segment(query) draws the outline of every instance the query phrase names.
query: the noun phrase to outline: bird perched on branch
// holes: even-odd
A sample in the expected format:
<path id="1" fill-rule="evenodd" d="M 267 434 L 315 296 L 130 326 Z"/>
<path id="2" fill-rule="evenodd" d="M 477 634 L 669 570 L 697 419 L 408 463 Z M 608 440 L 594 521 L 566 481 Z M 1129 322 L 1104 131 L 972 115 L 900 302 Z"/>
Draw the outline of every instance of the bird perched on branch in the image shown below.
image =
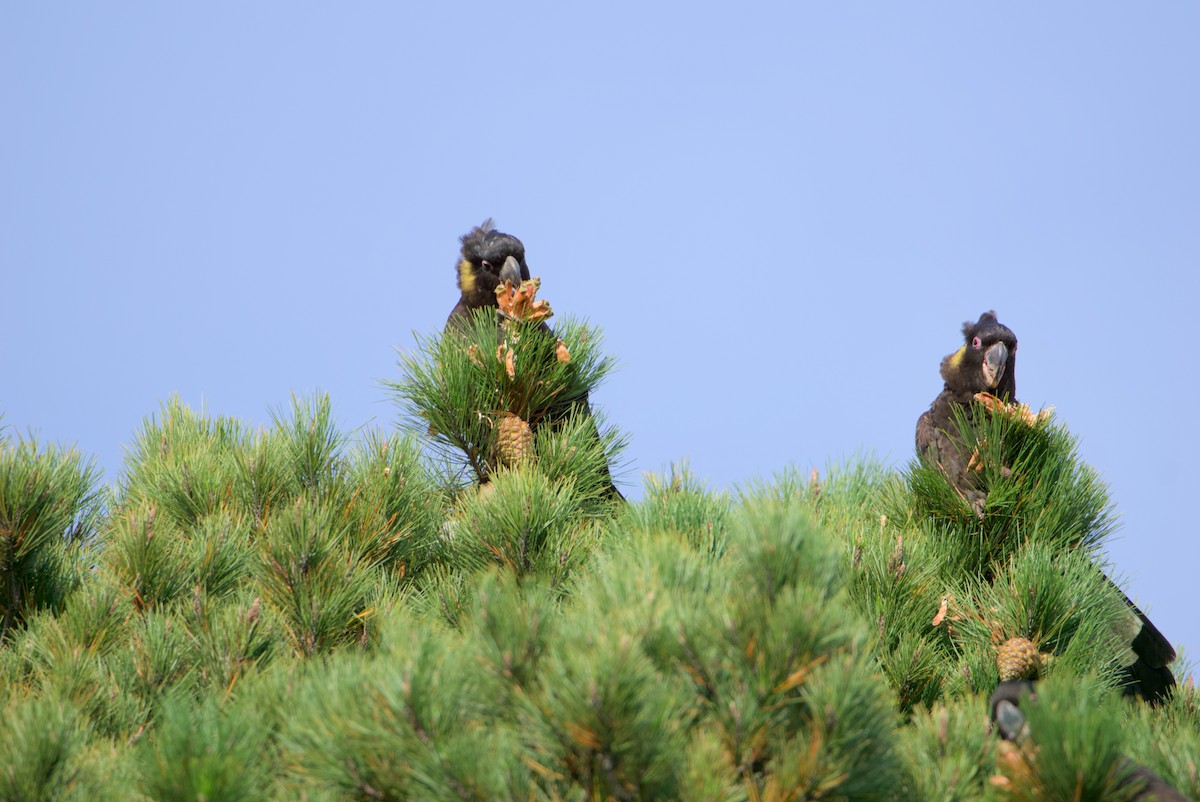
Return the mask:
<path id="1" fill-rule="evenodd" d="M 445 329 L 447 333 L 467 323 L 476 309 L 487 308 L 498 309 L 497 290 L 507 280 L 515 288 L 531 278 L 526 260 L 524 244 L 517 237 L 495 230 L 492 219 L 488 219 L 482 224 L 473 228 L 461 237 L 461 249 L 456 268 L 460 299 L 449 315 Z M 581 398 L 565 399 L 544 415 L 542 420 L 550 425 L 559 425 L 576 409 L 586 411 L 591 419 L 588 397 L 586 393 Z M 608 485 L 608 495 L 619 500 L 625 500 L 612 481 L 607 466 L 605 472 Z M 552 329 L 542 320 L 537 326 L 546 333 Z M 599 439 L 599 432 L 592 420 L 591 427 Z"/>
<path id="2" fill-rule="evenodd" d="M 941 360 L 940 373 L 945 385 L 927 411 L 920 416 L 916 428 L 916 447 L 919 456 L 935 464 L 982 519 L 987 499 L 987 489 L 982 486 L 982 477 L 972 461 L 976 444 L 959 429 L 955 416 L 956 410 L 970 422 L 983 407 L 975 402 L 977 393 L 988 393 L 1010 407 L 1016 407 L 1015 365 L 1018 341 L 1013 331 L 999 322 L 993 310 L 982 314 L 977 321 L 962 324 L 963 345 Z M 1119 593 L 1132 614 L 1121 626 L 1120 637 L 1131 649 L 1123 668 L 1125 693 L 1142 695 L 1150 703 L 1164 701 L 1176 683 L 1169 665 L 1177 657 L 1170 643 L 1135 604 L 1101 572 L 1103 579 Z M 1001 474 L 1008 475 L 1008 468 L 1001 467 Z"/>
<path id="3" fill-rule="evenodd" d="M 970 470 L 970 449 L 964 450 L 961 436 L 954 421 L 954 408 L 961 408 L 970 416 L 973 412 L 972 402 L 977 392 L 988 392 L 1004 400 L 1015 401 L 1015 364 L 1018 340 L 1009 328 L 998 322 L 994 312 L 985 312 L 976 323 L 966 322 L 963 326 L 964 345 L 941 361 L 940 372 L 945 383 L 943 389 L 926 412 L 918 420 L 916 432 L 917 453 L 931 457 L 979 514 L 983 509 L 984 495 L 978 486 L 976 473 Z"/>

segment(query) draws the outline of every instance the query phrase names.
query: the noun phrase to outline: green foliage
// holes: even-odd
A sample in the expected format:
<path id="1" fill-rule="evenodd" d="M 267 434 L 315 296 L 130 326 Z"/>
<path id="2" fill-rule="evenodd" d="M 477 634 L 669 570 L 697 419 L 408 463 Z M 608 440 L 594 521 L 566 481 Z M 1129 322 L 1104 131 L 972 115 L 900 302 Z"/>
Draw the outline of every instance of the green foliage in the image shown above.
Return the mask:
<path id="1" fill-rule="evenodd" d="M 1047 542 L 1057 549 L 1078 548 L 1088 553 L 1113 531 L 1115 519 L 1105 486 L 1095 471 L 1079 459 L 1076 441 L 1067 430 L 1050 422 L 1026 423 L 1010 415 L 990 415 L 977 407 L 974 414 L 955 408 L 955 418 L 966 452 L 973 455 L 978 466 L 977 479 L 979 490 L 987 496 L 981 514 L 976 511 L 935 464 L 922 455 L 912 461 L 908 473 L 912 502 L 918 515 L 946 524 L 946 533 L 965 541 L 959 571 L 983 575 L 1004 562 L 1027 540 Z"/>
<path id="2" fill-rule="evenodd" d="M 833 606 L 827 603 L 836 595 L 844 581 L 843 566 L 839 565 L 828 535 L 795 505 L 763 504 L 754 506 L 742 506 L 735 520 L 731 540 L 735 546 L 733 560 L 756 594 L 770 606 L 779 603 L 783 593 L 791 588 L 806 587 L 819 594 L 813 601 L 820 608 Z"/>
<path id="3" fill-rule="evenodd" d="M 896 780 L 897 764 L 893 740 L 894 715 L 884 687 L 874 671 L 867 625 L 848 608 L 843 589 L 844 569 L 828 536 L 798 504 L 768 503 L 739 507 L 731 514 L 727 555 L 719 562 L 672 531 L 614 553 L 578 593 L 581 604 L 573 609 L 582 622 L 570 629 L 617 641 L 606 651 L 619 654 L 620 638 L 641 637 L 646 652 L 656 666 L 687 689 L 674 716 L 693 722 L 687 737 L 723 754 L 724 758 L 700 774 L 695 766 L 671 779 L 678 789 L 696 781 L 710 788 L 722 778 L 736 780 L 745 794 L 773 796 L 785 787 L 799 794 L 834 794 L 853 799 L 885 795 Z"/>
<path id="4" fill-rule="evenodd" d="M 985 502 L 976 511 L 933 466 L 916 461 L 899 473 L 866 456 L 808 475 L 792 470 L 733 492 L 711 492 L 684 467 L 646 478 L 641 502 L 613 502 L 608 469 L 624 438 L 580 403 L 611 368 L 595 333 L 569 322 L 553 333 L 483 313 L 457 333 L 423 339 L 390 390 L 403 407 L 409 431 L 348 436 L 338 429 L 327 397 L 293 398 L 264 431 L 190 409 L 174 398 L 143 423 L 105 509 L 93 470 L 73 452 L 0 442 L 0 610 L 5 618 L 0 643 L 0 799 L 498 799 L 927 800 L 1120 798 L 1137 789 L 1130 768 L 1141 762 L 1184 792 L 1199 797 L 1200 702 L 1188 686 L 1157 710 L 1121 703 L 1110 689 L 1126 647 L 1116 636 L 1129 610 L 1091 560 L 1114 517 L 1107 495 L 1063 428 L 982 415 L 960 421 L 978 448 Z M 1038 702 L 1028 705 L 1031 740 L 1018 748 L 998 744 L 985 723 L 985 700 L 997 683 L 996 649 L 1014 635 L 1031 639 L 1043 656 Z M 534 424 L 533 456 L 508 466 L 497 457 L 494 427 L 509 412 Z"/>
<path id="5" fill-rule="evenodd" d="M 414 584 L 408 599 L 409 606 L 424 616 L 452 627 L 461 627 L 465 621 L 476 613 L 478 601 L 478 571 L 482 567 L 474 566 L 469 570 L 464 570 L 462 565 L 454 566 L 448 563 L 435 566 L 423 575 L 420 581 Z"/>
<path id="6" fill-rule="evenodd" d="M 53 446 L 42 448 L 33 440 L 0 438 L 0 646 L 35 609 L 59 606 L 79 580 L 84 547 L 92 536 L 100 495 L 96 487 L 97 473 L 91 461 L 85 462 L 75 450 L 64 451 Z"/>
<path id="7" fill-rule="evenodd" d="M 973 600 L 976 608 L 955 624 L 955 638 L 965 654 L 979 653 L 970 674 L 971 691 L 988 692 L 997 681 L 994 646 L 1016 636 L 1030 639 L 1047 658 L 1047 674 L 1064 667 L 1081 674 L 1093 672 L 1115 684 L 1117 660 L 1127 646 L 1117 642 L 1113 628 L 1127 610 L 1122 600 L 1084 554 L 1074 551 L 1058 553 L 1047 543 L 1029 543 L 1013 554 L 1004 570 L 993 583 L 979 582 L 962 597 Z"/>
<path id="8" fill-rule="evenodd" d="M 268 732 L 259 719 L 247 710 L 238 715 L 222 710 L 210 699 L 195 706 L 187 698 L 172 698 L 162 705 L 151 739 L 143 741 L 139 749 L 144 788 L 148 797 L 165 802 L 177 801 L 236 802 L 262 799 L 271 775 Z"/>
<path id="9" fill-rule="evenodd" d="M 677 798 L 683 800 L 712 800 L 716 802 L 742 802 L 750 797 L 747 789 L 742 785 L 737 771 L 723 745 L 720 733 L 713 726 L 703 726 L 695 729 L 687 745 L 679 775 L 679 789 Z M 783 793 L 779 798 L 788 798 Z"/>
<path id="10" fill-rule="evenodd" d="M 882 498 L 900 492 L 907 501 L 907 489 L 896 475 L 868 452 L 843 463 L 827 466 L 824 478 L 815 467 L 806 476 L 794 468 L 783 469 L 769 482 L 758 479 L 749 483 L 740 494 L 743 501 L 749 504 L 770 502 L 802 504 L 827 531 L 845 542 L 852 540 L 852 535 L 865 527 L 877 525 L 880 517 Z"/>
<path id="11" fill-rule="evenodd" d="M 337 491 L 342 467 L 341 455 L 345 440 L 344 436 L 335 429 L 328 396 L 320 396 L 311 401 L 293 396 L 290 419 L 280 411 L 272 415 L 276 427 L 272 437 L 276 440 L 284 472 L 298 495 L 320 498 Z"/>
<path id="12" fill-rule="evenodd" d="M 949 707 L 940 704 L 929 709 L 916 711 L 901 741 L 906 776 L 905 785 L 908 798 L 917 802 L 953 802 L 978 799 L 984 795 L 988 780 L 995 772 L 995 739 L 980 722 L 987 703 L 980 697 L 970 697 Z"/>
<path id="13" fill-rule="evenodd" d="M 836 793 L 850 799 L 869 798 L 885 792 L 895 781 L 894 718 L 885 688 L 872 671 L 867 621 L 848 613 L 844 590 L 845 570 L 829 537 L 797 504 L 764 504 L 742 508 L 731 539 L 742 579 L 735 580 L 733 613 L 737 628 L 726 631 L 725 640 L 749 658 L 741 669 L 746 687 L 753 690 L 753 705 L 780 733 L 768 741 L 767 759 L 787 778 L 786 787 L 800 787 L 809 795 Z M 783 773 L 783 766 L 790 767 L 791 777 Z"/>
<path id="14" fill-rule="evenodd" d="M 137 610 L 141 611 L 171 603 L 188 590 L 193 578 L 191 568 L 182 558 L 183 534 L 167 519 L 159 524 L 155 507 L 143 507 L 130 511 L 113 521 L 105 554 L 109 560 L 113 574 L 131 591 L 131 600 Z"/>
<path id="15" fill-rule="evenodd" d="M 403 380 L 383 382 L 403 408 L 406 421 L 413 430 L 427 432 L 436 451 L 450 463 L 470 470 L 478 480 L 489 476 L 498 465 L 494 430 L 504 412 L 515 414 L 533 426 L 547 422 L 555 429 L 613 368 L 614 360 L 601 354 L 599 332 L 571 320 L 562 321 L 554 332 L 536 325 L 507 321 L 499 325 L 495 309 L 476 310 L 470 321 L 451 333 L 418 338 L 414 355 L 402 354 Z M 619 442 L 612 434 L 603 437 L 611 459 Z M 558 360 L 556 352 L 560 339 L 569 350 L 569 361 Z M 512 374 L 508 369 L 511 356 Z"/>
<path id="16" fill-rule="evenodd" d="M 370 598 L 374 586 L 370 561 L 354 548 L 349 526 L 327 505 L 300 499 L 291 514 L 278 514 L 271 519 L 262 538 L 263 554 L 260 572 L 264 601 L 279 612 L 293 647 L 298 654 L 310 655 L 343 643 L 365 640 Z"/>
<path id="17" fill-rule="evenodd" d="M 1148 768 L 1186 797 L 1193 799 L 1200 798 L 1200 693 L 1194 684 L 1188 683 L 1176 689 L 1161 711 L 1144 707 L 1135 708 L 1134 728 L 1128 732 L 1125 741 L 1130 757 Z"/>
<path id="18" fill-rule="evenodd" d="M 880 666 L 895 691 L 899 709 L 907 713 L 919 705 L 929 706 L 941 697 L 947 676 L 954 668 L 954 649 L 944 630 L 938 630 L 931 624 L 949 587 L 940 573 L 944 560 L 943 541 L 919 527 L 898 525 L 869 504 L 872 497 L 878 506 L 882 478 L 873 470 L 843 471 L 830 474 L 818 497 L 821 518 L 841 520 L 844 533 L 854 535 L 841 545 L 851 568 L 847 592 L 852 603 L 869 621 L 880 645 Z"/>
<path id="19" fill-rule="evenodd" d="M 727 546 L 727 521 L 730 505 L 728 496 L 709 494 L 686 466 L 672 466 L 669 478 L 649 474 L 645 475 L 643 503 L 628 507 L 620 524 L 622 528 L 647 535 L 659 532 L 672 532 L 681 535 L 696 549 L 715 557 L 723 554 Z"/>
<path id="20" fill-rule="evenodd" d="M 1074 676 L 1063 672 L 1038 684 L 1037 700 L 1024 702 L 1021 707 L 1034 738 L 1013 753 L 1008 770 L 1012 795 L 1019 799 L 1064 799 L 1115 802 L 1133 799 L 1139 789 L 1130 776 L 1132 766 L 1124 755 L 1124 733 L 1121 702 L 1107 685 L 1085 676 Z"/>
<path id="21" fill-rule="evenodd" d="M 76 781 L 76 770 L 72 763 L 86 736 L 73 709 L 54 696 L 12 701 L 3 708 L 4 727 L 0 729 L 0 799 L 4 802 L 36 802 L 62 799 Z"/>
<path id="22" fill-rule="evenodd" d="M 194 664 L 189 633 L 172 616 L 155 611 L 141 617 L 132 629 L 131 646 L 135 675 L 127 689 L 152 705 L 165 690 L 175 687 L 186 687 L 193 676 Z"/>
<path id="23" fill-rule="evenodd" d="M 145 722 L 148 712 L 145 701 L 134 694 L 132 688 L 137 679 L 131 647 L 133 608 L 113 585 L 97 582 L 86 585 L 68 601 L 62 613 L 56 616 L 43 614 L 31 620 L 22 637 L 13 644 L 13 651 L 20 655 L 20 664 L 31 690 L 70 701 L 86 717 L 97 732 L 107 735 L 127 737 Z"/>
<path id="24" fill-rule="evenodd" d="M 495 678 L 485 674 L 474 660 L 462 659 L 465 646 L 455 634 L 425 630 L 397 650 L 365 662 L 343 660 L 317 668 L 295 690 L 291 703 L 298 714 L 282 735 L 285 752 L 295 764 L 298 777 L 330 784 L 355 799 L 485 799 L 508 798 L 509 764 L 516 752 L 515 735 L 490 715 L 498 688 Z"/>
<path id="25" fill-rule="evenodd" d="M 220 599 L 235 593 L 251 570 L 255 554 L 251 546 L 252 530 L 249 521 L 227 510 L 200 519 L 187 537 L 181 537 L 181 561 L 189 570 L 189 584 L 193 590 L 211 599 Z"/>
<path id="26" fill-rule="evenodd" d="M 548 578 L 560 585 L 581 564 L 596 541 L 596 531 L 587 524 L 598 514 L 595 496 L 580 496 L 570 480 L 553 482 L 539 471 L 520 468 L 499 470 L 481 492 L 464 494 L 448 535 L 451 562 L 464 566 L 500 565 L 520 577 L 534 575 Z"/>
<path id="27" fill-rule="evenodd" d="M 581 790 L 586 798 L 636 799 L 676 798 L 681 753 L 687 742 L 683 723 L 689 718 L 690 699 L 676 681 L 658 672 L 636 641 L 605 630 L 582 630 L 577 628 L 565 633 L 566 641 L 543 661 L 536 695 L 532 695 L 522 717 L 522 731 L 531 768 L 545 780 L 553 795 L 567 796 L 573 788 Z"/>
<path id="28" fill-rule="evenodd" d="M 280 649 L 281 636 L 277 632 L 278 627 L 264 611 L 259 597 L 228 604 L 206 604 L 202 597 L 197 597 L 192 616 L 187 616 L 189 632 L 195 646 L 194 659 L 199 683 L 229 692 L 248 673 L 267 664 Z"/>
<path id="29" fill-rule="evenodd" d="M 556 594 L 544 585 L 529 583 L 517 584 L 510 574 L 497 572 L 483 577 L 478 590 L 478 612 L 475 622 L 481 659 L 490 674 L 506 678 L 512 699 L 516 699 L 540 682 L 542 658 L 561 647 L 560 622 Z"/>
<path id="30" fill-rule="evenodd" d="M 247 449 L 250 439 L 239 422 L 226 418 L 211 419 L 193 412 L 177 398 L 172 398 L 161 409 L 161 418 L 147 418 L 127 454 L 119 495 L 123 508 L 152 507 L 166 522 L 185 530 L 203 516 L 217 512 L 233 500 L 235 487 L 240 472 L 236 456 Z"/>
<path id="31" fill-rule="evenodd" d="M 941 698 L 948 673 L 954 670 L 955 651 L 945 632 L 929 625 L 949 587 L 941 573 L 945 565 L 946 540 L 925 530 L 919 521 L 907 515 L 898 524 L 883 513 L 898 495 L 907 500 L 907 490 L 897 478 L 868 456 L 858 461 L 828 468 L 823 480 L 815 469 L 806 477 L 793 470 L 784 471 L 771 483 L 755 482 L 742 494 L 747 504 L 760 506 L 771 503 L 791 505 L 803 510 L 836 538 L 833 542 L 849 566 L 848 601 L 864 616 L 879 642 L 879 666 L 892 685 L 900 711 L 907 712 L 919 705 L 929 705 Z"/>
<path id="32" fill-rule="evenodd" d="M 852 578 L 849 588 L 854 605 L 874 624 L 880 641 L 879 665 L 891 683 L 901 710 L 909 714 L 960 694 L 989 694 L 998 681 L 997 650 L 1008 638 L 1030 638 L 1043 655 L 1042 676 L 1066 668 L 1079 673 L 1093 673 L 1103 682 L 1116 683 L 1118 665 L 1127 661 L 1126 646 L 1116 636 L 1130 612 L 1114 588 L 1092 564 L 1091 553 L 1112 527 L 1113 513 L 1105 488 L 1091 469 L 1079 462 L 1075 441 L 1066 431 L 1044 420 L 1030 424 L 1006 415 L 992 416 L 977 410 L 973 416 L 960 413 L 957 420 L 964 437 L 964 449 L 980 466 L 977 487 L 986 501 L 976 509 L 925 456 L 912 462 L 901 480 L 862 475 L 847 483 L 834 504 L 833 476 L 813 502 L 819 520 L 837 526 L 846 537 Z"/>
<path id="33" fill-rule="evenodd" d="M 870 670 L 868 661 L 845 655 L 816 670 L 804 690 L 809 709 L 811 733 L 803 743 L 807 751 L 819 756 L 802 776 L 811 796 L 831 791 L 841 797 L 853 800 L 877 799 L 893 793 L 899 778 L 899 763 L 894 737 L 895 718 L 886 688 Z M 777 761 L 786 765 L 791 762 L 784 752 Z"/>
<path id="34" fill-rule="evenodd" d="M 366 555 L 370 560 L 403 578 L 414 576 L 440 559 L 441 528 L 448 505 L 422 465 L 416 439 L 407 436 L 386 438 L 370 432 L 358 448 L 349 468 L 347 480 L 353 489 L 350 510 L 355 529 L 371 535 L 371 544 Z"/>
<path id="35" fill-rule="evenodd" d="M 608 466 L 626 446 L 626 439 L 616 429 L 605 426 L 603 415 L 582 405 L 572 408 L 549 425 L 537 427 L 534 438 L 535 466 L 538 473 L 555 480 L 569 478 L 576 493 L 592 507 L 595 515 L 612 515 L 609 495 L 611 479 Z"/>

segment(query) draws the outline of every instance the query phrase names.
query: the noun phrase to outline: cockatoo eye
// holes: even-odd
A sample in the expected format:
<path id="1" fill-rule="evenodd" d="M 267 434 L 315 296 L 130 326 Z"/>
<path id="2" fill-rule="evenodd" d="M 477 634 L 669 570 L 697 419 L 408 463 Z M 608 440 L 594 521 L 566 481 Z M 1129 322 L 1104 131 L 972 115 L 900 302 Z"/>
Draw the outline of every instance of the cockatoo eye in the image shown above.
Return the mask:
<path id="1" fill-rule="evenodd" d="M 972 341 L 972 347 L 976 350 L 981 349 L 982 343 L 980 337 L 975 336 Z"/>

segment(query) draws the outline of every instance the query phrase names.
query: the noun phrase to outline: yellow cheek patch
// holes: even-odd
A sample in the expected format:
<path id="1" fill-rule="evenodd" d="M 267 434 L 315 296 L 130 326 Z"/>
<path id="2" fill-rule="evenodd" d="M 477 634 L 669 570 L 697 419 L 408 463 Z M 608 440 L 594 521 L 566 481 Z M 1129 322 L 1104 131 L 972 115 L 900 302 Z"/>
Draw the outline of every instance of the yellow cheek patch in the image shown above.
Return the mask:
<path id="1" fill-rule="evenodd" d="M 475 278 L 474 273 L 468 260 L 464 258 L 458 263 L 458 278 L 460 290 L 465 293 L 473 292 L 475 287 Z"/>
<path id="2" fill-rule="evenodd" d="M 964 345 L 953 354 L 949 359 L 949 365 L 956 369 L 959 367 L 964 357 L 966 350 L 966 346 Z"/>

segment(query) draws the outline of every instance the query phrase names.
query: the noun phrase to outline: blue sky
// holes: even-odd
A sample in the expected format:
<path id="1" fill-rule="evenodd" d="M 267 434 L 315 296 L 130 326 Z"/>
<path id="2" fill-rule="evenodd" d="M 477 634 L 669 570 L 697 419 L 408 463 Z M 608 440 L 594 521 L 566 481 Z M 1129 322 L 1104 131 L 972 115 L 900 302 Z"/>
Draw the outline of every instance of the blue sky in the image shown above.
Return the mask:
<path id="1" fill-rule="evenodd" d="M 993 307 L 1020 338 L 1019 395 L 1035 407 L 1052 403 L 1112 490 L 1124 526 L 1107 550 L 1131 594 L 1175 643 L 1200 654 L 1195 465 L 1200 448 L 1196 414 L 1195 295 L 1200 253 L 1200 7 L 1194 3 L 1018 3 L 536 4 L 56 4 L 0 3 L 0 246 L 4 331 L 0 344 L 0 408 L 10 429 L 78 446 L 115 478 L 137 427 L 173 393 L 196 407 L 262 424 L 295 393 L 328 392 L 343 428 L 395 425 L 396 411 L 377 381 L 398 376 L 395 350 L 440 327 L 455 302 L 456 237 L 488 216 L 525 242 L 530 266 L 558 313 L 593 320 L 623 366 L 594 398 L 631 438 L 629 481 L 683 459 L 713 487 L 730 487 L 793 465 L 806 471 L 868 450 L 895 466 L 910 459 L 915 421 L 939 390 L 938 360 L 958 345 L 960 324 Z"/>

